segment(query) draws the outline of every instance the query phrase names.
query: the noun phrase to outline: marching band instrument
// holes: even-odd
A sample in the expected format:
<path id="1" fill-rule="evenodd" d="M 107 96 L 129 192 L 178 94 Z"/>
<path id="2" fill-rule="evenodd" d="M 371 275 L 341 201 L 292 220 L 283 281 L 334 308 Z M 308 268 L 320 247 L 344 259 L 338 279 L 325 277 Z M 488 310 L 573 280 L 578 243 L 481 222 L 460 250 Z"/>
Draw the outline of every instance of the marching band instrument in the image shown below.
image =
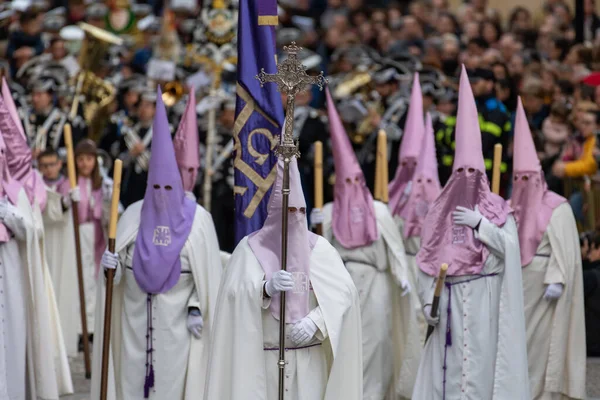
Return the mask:
<path id="1" fill-rule="evenodd" d="M 77 90 L 74 95 L 76 100 L 80 94 L 85 94 L 84 111 L 84 117 L 88 125 L 90 138 L 97 140 L 102 133 L 109 114 L 109 108 L 115 99 L 117 91 L 115 87 L 97 75 L 102 67 L 104 58 L 107 54 L 110 45 L 121 45 L 123 40 L 110 32 L 82 22 L 78 24 L 84 32 L 85 37 L 82 43 L 79 59 L 81 70 L 77 77 Z"/>

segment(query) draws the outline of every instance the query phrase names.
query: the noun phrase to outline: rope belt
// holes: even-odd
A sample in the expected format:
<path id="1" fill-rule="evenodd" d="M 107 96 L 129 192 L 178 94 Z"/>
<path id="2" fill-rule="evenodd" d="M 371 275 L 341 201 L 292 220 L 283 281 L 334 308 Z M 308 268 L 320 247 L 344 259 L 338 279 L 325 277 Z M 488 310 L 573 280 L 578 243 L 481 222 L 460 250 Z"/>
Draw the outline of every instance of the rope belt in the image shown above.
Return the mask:
<path id="1" fill-rule="evenodd" d="M 499 274 L 497 273 L 490 274 L 479 274 L 475 275 L 471 278 L 459 281 L 451 282 L 446 281 L 445 285 L 448 290 L 447 320 L 446 331 L 446 336 L 444 350 L 443 375 L 443 400 L 447 399 L 446 398 L 446 382 L 447 360 L 447 349 L 452 346 L 451 321 L 451 306 L 452 294 L 451 287 L 460 284 L 472 282 L 484 278 L 496 276 Z"/>
<path id="2" fill-rule="evenodd" d="M 318 343 L 314 344 L 300 347 L 292 348 L 285 348 L 286 351 L 291 350 L 299 350 L 313 347 L 320 346 L 321 346 L 322 343 Z M 279 347 L 276 347 L 272 348 L 264 348 L 264 351 L 278 351 L 279 349 Z"/>
<path id="3" fill-rule="evenodd" d="M 154 387 L 154 380 L 153 357 L 153 339 L 152 310 L 152 295 L 148 293 L 147 298 L 147 331 L 146 338 L 147 342 L 146 355 L 146 373 L 144 385 L 144 398 L 149 398 L 149 393 L 150 389 Z"/>

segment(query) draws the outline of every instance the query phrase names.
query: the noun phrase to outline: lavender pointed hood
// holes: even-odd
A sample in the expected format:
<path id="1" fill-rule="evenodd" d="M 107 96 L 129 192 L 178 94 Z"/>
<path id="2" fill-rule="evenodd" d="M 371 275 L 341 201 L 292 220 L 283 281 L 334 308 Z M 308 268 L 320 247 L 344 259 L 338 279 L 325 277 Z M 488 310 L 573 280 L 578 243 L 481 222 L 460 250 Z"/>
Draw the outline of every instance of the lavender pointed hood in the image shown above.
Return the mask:
<path id="1" fill-rule="evenodd" d="M 398 165 L 394 178 L 389 184 L 389 208 L 394 216 L 400 215 L 403 209 L 406 205 L 406 198 L 404 194 L 407 185 L 413 178 L 422 144 L 425 133 L 425 128 L 423 112 L 423 100 L 419 78 L 419 74 L 415 73 L 412 86 L 410 102 L 402 140 L 400 147 Z"/>
<path id="2" fill-rule="evenodd" d="M 377 240 L 378 234 L 377 225 L 372 196 L 366 185 L 364 175 L 343 126 L 328 88 L 326 92 L 331 142 L 336 174 L 332 222 L 333 233 L 336 240 L 343 246 L 350 249 L 366 246 Z"/>
<path id="3" fill-rule="evenodd" d="M 494 225 L 503 226 L 512 210 L 501 197 L 491 192 L 483 161 L 481 135 L 476 104 L 466 71 L 463 65 L 460 83 L 456 130 L 456 149 L 452 175 L 443 190 L 430 209 L 423 224 L 421 238 L 421 247 L 417 256 L 418 267 L 429 276 L 437 276 L 441 264 L 446 263 L 450 266 L 447 273 L 450 277 L 480 274 L 489 253 L 488 247 L 476 238 L 471 228 L 454 224 L 452 214 L 458 205 L 472 210 L 477 207 L 482 215 Z"/>
<path id="4" fill-rule="evenodd" d="M 190 92 L 187 105 L 175 136 L 174 143 L 176 158 L 185 191 L 191 192 L 194 188 L 200 165 L 199 152 L 199 142 L 195 92 L 194 88 L 190 88 Z"/>
<path id="5" fill-rule="evenodd" d="M 27 143 L 26 136 L 18 129 L 21 124 L 19 118 L 15 119 L 8 106 L 8 102 L 13 102 L 10 93 L 4 93 L 0 100 L 0 128 L 6 145 L 8 166 L 12 178 L 18 181 L 24 188 L 32 206 L 37 202 L 43 212 L 47 199 L 47 195 L 44 182 L 40 175 L 33 168 L 32 161 L 32 153 Z"/>
<path id="6" fill-rule="evenodd" d="M 145 292 L 153 294 L 166 292 L 178 282 L 181 270 L 180 253 L 190 233 L 197 205 L 186 197 L 176 161 L 175 153 L 161 92 L 158 87 L 156 113 L 154 118 L 152 151 L 149 166 L 147 187 L 141 212 L 140 224 L 135 246 L 133 265 L 134 276 L 140 288 Z"/>

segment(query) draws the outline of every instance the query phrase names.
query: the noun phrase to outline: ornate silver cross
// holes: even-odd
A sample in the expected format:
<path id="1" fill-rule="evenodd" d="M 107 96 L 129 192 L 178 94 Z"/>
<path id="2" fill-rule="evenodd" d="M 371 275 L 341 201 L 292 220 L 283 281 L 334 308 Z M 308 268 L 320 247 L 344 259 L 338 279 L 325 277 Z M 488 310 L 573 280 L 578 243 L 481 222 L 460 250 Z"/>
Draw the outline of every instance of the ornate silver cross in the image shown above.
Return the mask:
<path id="1" fill-rule="evenodd" d="M 277 65 L 277 74 L 267 74 L 262 67 L 260 74 L 256 76 L 262 87 L 266 83 L 277 83 L 277 90 L 287 95 L 287 104 L 285 120 L 285 129 L 281 141 L 276 150 L 276 154 L 280 155 L 285 158 L 290 158 L 294 156 L 299 156 L 297 145 L 293 139 L 294 112 L 296 95 L 302 91 L 306 90 L 308 85 L 317 85 L 322 90 L 327 81 L 322 72 L 316 77 L 309 76 L 306 72 L 306 68 L 296 56 L 303 49 L 292 42 L 290 46 L 284 46 L 284 50 L 288 53 L 287 59 Z"/>

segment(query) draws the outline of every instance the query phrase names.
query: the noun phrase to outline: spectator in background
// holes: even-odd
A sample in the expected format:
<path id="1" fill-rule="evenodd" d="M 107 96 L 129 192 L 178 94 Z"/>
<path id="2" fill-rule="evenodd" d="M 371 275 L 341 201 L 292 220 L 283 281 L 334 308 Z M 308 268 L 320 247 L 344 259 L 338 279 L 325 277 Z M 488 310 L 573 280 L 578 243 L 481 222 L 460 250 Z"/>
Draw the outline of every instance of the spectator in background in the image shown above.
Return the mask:
<path id="1" fill-rule="evenodd" d="M 583 262 L 583 272 L 585 311 L 586 338 L 587 352 L 589 357 L 596 357 L 600 356 L 600 337 L 598 333 L 600 329 L 600 235 L 596 232 L 583 235 L 580 238 Z"/>
<path id="2" fill-rule="evenodd" d="M 41 15 L 36 11 L 31 10 L 22 13 L 19 19 L 20 29 L 15 31 L 10 34 L 8 42 L 7 54 L 11 67 L 11 72 L 14 77 L 17 70 L 27 61 L 43 52 L 45 47 L 42 40 L 41 29 L 42 25 L 41 20 Z"/>
<path id="3" fill-rule="evenodd" d="M 541 160 L 544 167 L 544 171 L 547 172 L 547 167 L 551 166 L 560 154 L 564 145 L 571 134 L 571 131 L 568 119 L 569 119 L 570 110 L 564 102 L 560 101 L 555 101 L 552 105 L 549 116 L 544 121 L 542 127 L 542 132 L 544 143 L 544 158 Z"/>
<path id="4" fill-rule="evenodd" d="M 538 132 L 541 130 L 543 122 L 548 116 L 550 112 L 549 108 L 545 103 L 545 95 L 542 82 L 540 79 L 532 77 L 527 79 L 523 84 L 521 91 L 523 105 L 528 116 L 531 128 Z"/>
<path id="5" fill-rule="evenodd" d="M 583 150 L 579 158 L 575 161 L 565 162 L 560 161 L 556 162 L 552 168 L 552 172 L 556 177 L 581 178 L 593 176 L 597 171 L 598 167 L 595 155 L 596 141 L 596 134 L 600 120 L 600 116 L 598 109 L 582 111 L 577 114 L 576 125 L 582 136 L 583 142 Z M 584 198 L 582 192 L 576 192 L 571 195 L 569 200 L 576 218 L 580 222 L 584 222 Z M 589 190 L 589 179 L 586 186 L 586 190 Z"/>

